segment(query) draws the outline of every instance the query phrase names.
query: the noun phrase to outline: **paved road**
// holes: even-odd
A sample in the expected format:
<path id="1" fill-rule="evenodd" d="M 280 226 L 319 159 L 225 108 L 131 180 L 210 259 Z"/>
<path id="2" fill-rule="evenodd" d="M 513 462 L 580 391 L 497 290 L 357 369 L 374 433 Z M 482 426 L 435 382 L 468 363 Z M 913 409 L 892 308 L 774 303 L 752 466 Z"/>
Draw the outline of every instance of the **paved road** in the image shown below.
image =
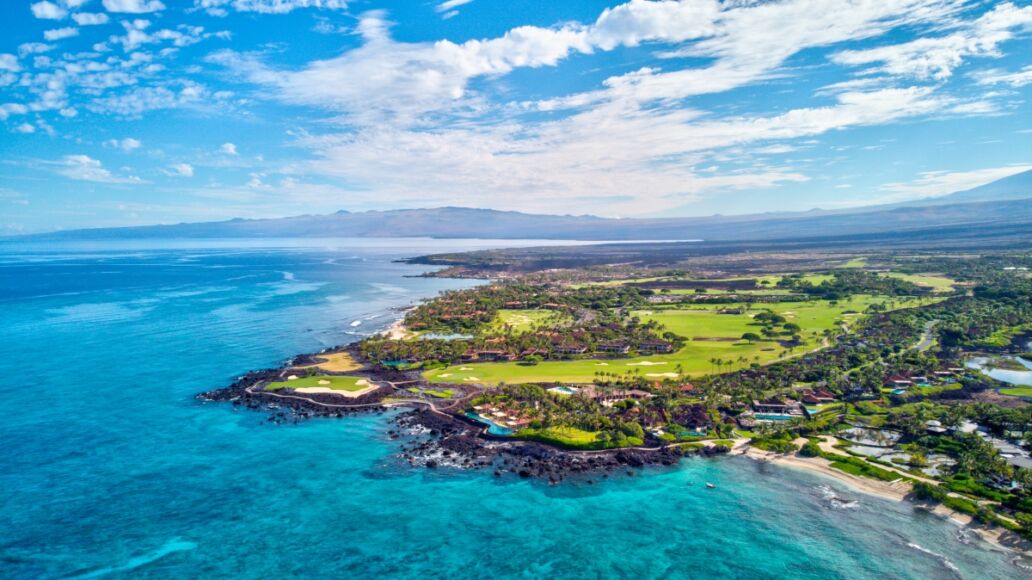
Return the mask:
<path id="1" fill-rule="evenodd" d="M 928 350 L 932 345 L 934 341 L 934 336 L 933 331 L 935 326 L 938 324 L 939 320 L 932 320 L 927 322 L 926 322 L 923 328 L 921 339 L 916 343 L 914 348 L 921 352 Z"/>

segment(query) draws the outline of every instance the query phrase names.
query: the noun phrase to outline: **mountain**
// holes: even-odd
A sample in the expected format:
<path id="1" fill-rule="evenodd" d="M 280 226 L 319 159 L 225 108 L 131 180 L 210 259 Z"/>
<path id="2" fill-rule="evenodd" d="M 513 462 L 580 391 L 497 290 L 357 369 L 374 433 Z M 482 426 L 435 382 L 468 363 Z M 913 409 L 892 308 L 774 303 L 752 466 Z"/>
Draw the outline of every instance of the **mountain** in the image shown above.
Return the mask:
<path id="1" fill-rule="evenodd" d="M 923 205 L 949 203 L 963 203 L 983 201 L 997 201 L 1032 198 L 1032 169 L 1000 179 L 987 184 L 970 189 L 935 198 L 924 199 L 913 203 Z"/>
<path id="2" fill-rule="evenodd" d="M 688 240 L 729 241 L 816 238 L 830 235 L 918 234 L 923 231 L 957 228 L 974 231 L 980 228 L 1032 228 L 1032 171 L 1028 171 L 972 189 L 912 203 L 865 207 L 852 210 L 700 217 L 694 218 L 613 219 L 590 216 L 535 215 L 518 212 L 454 207 L 358 212 L 341 211 L 327 215 L 309 215 L 272 219 L 238 219 L 216 222 L 64 231 L 20 237 L 34 239 L 259 238 L 294 237 L 432 237 L 441 238 L 627 240 Z"/>

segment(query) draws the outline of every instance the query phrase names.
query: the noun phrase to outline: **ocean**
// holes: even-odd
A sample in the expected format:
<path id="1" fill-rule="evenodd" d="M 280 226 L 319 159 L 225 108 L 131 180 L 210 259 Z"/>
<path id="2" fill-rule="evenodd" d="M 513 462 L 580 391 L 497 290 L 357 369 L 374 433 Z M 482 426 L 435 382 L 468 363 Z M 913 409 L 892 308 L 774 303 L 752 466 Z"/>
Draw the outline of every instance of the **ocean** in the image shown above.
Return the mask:
<path id="1" fill-rule="evenodd" d="M 195 400 L 196 393 L 225 385 L 247 370 L 278 365 L 293 355 L 351 341 L 391 324 L 400 308 L 449 288 L 468 287 L 476 282 L 412 277 L 426 268 L 393 262 L 399 258 L 433 252 L 530 243 L 412 240 L 153 241 L 134 245 L 0 243 L 0 389 L 5 403 L 0 428 L 0 578 L 268 578 L 293 577 L 410 578 L 463 577 L 526 578 L 1014 578 L 1030 574 L 1025 564 L 941 519 L 901 504 L 865 496 L 815 475 L 741 458 L 687 459 L 674 468 L 652 468 L 555 486 L 478 471 L 413 469 L 396 457 L 400 442 L 388 439 L 390 413 L 273 426 L 263 414 Z"/>

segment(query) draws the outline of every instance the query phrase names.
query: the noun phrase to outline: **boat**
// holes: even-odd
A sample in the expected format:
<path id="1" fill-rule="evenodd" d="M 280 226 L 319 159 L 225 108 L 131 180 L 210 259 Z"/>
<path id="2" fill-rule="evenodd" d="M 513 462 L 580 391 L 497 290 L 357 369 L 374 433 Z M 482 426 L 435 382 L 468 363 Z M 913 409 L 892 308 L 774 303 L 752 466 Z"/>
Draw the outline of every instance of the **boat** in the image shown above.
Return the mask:
<path id="1" fill-rule="evenodd" d="M 707 482 L 706 485 L 706 487 L 710 489 L 714 489 L 716 487 L 714 484 Z"/>

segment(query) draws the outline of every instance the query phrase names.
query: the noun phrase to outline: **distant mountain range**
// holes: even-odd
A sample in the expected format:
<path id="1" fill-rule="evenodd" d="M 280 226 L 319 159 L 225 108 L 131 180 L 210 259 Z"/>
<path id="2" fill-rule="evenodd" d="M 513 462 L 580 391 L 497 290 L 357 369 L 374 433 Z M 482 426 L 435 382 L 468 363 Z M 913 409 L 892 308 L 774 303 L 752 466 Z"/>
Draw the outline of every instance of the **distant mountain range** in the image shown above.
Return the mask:
<path id="1" fill-rule="evenodd" d="M 982 227 L 1021 231 L 1025 225 L 1032 234 L 1032 171 L 1027 171 L 976 188 L 944 196 L 904 203 L 833 211 L 813 210 L 805 212 L 688 218 L 615 219 L 586 216 L 535 215 L 516 212 L 454 207 L 358 212 L 341 211 L 328 215 L 309 215 L 272 219 L 236 219 L 218 222 L 73 230 L 24 236 L 20 239 L 53 240 L 145 239 L 153 238 L 411 237 L 507 239 L 646 240 L 685 240 L 730 241 L 814 238 L 835 235 L 920 234 L 923 230 L 941 233 L 942 228 L 957 228 L 970 232 Z"/>

